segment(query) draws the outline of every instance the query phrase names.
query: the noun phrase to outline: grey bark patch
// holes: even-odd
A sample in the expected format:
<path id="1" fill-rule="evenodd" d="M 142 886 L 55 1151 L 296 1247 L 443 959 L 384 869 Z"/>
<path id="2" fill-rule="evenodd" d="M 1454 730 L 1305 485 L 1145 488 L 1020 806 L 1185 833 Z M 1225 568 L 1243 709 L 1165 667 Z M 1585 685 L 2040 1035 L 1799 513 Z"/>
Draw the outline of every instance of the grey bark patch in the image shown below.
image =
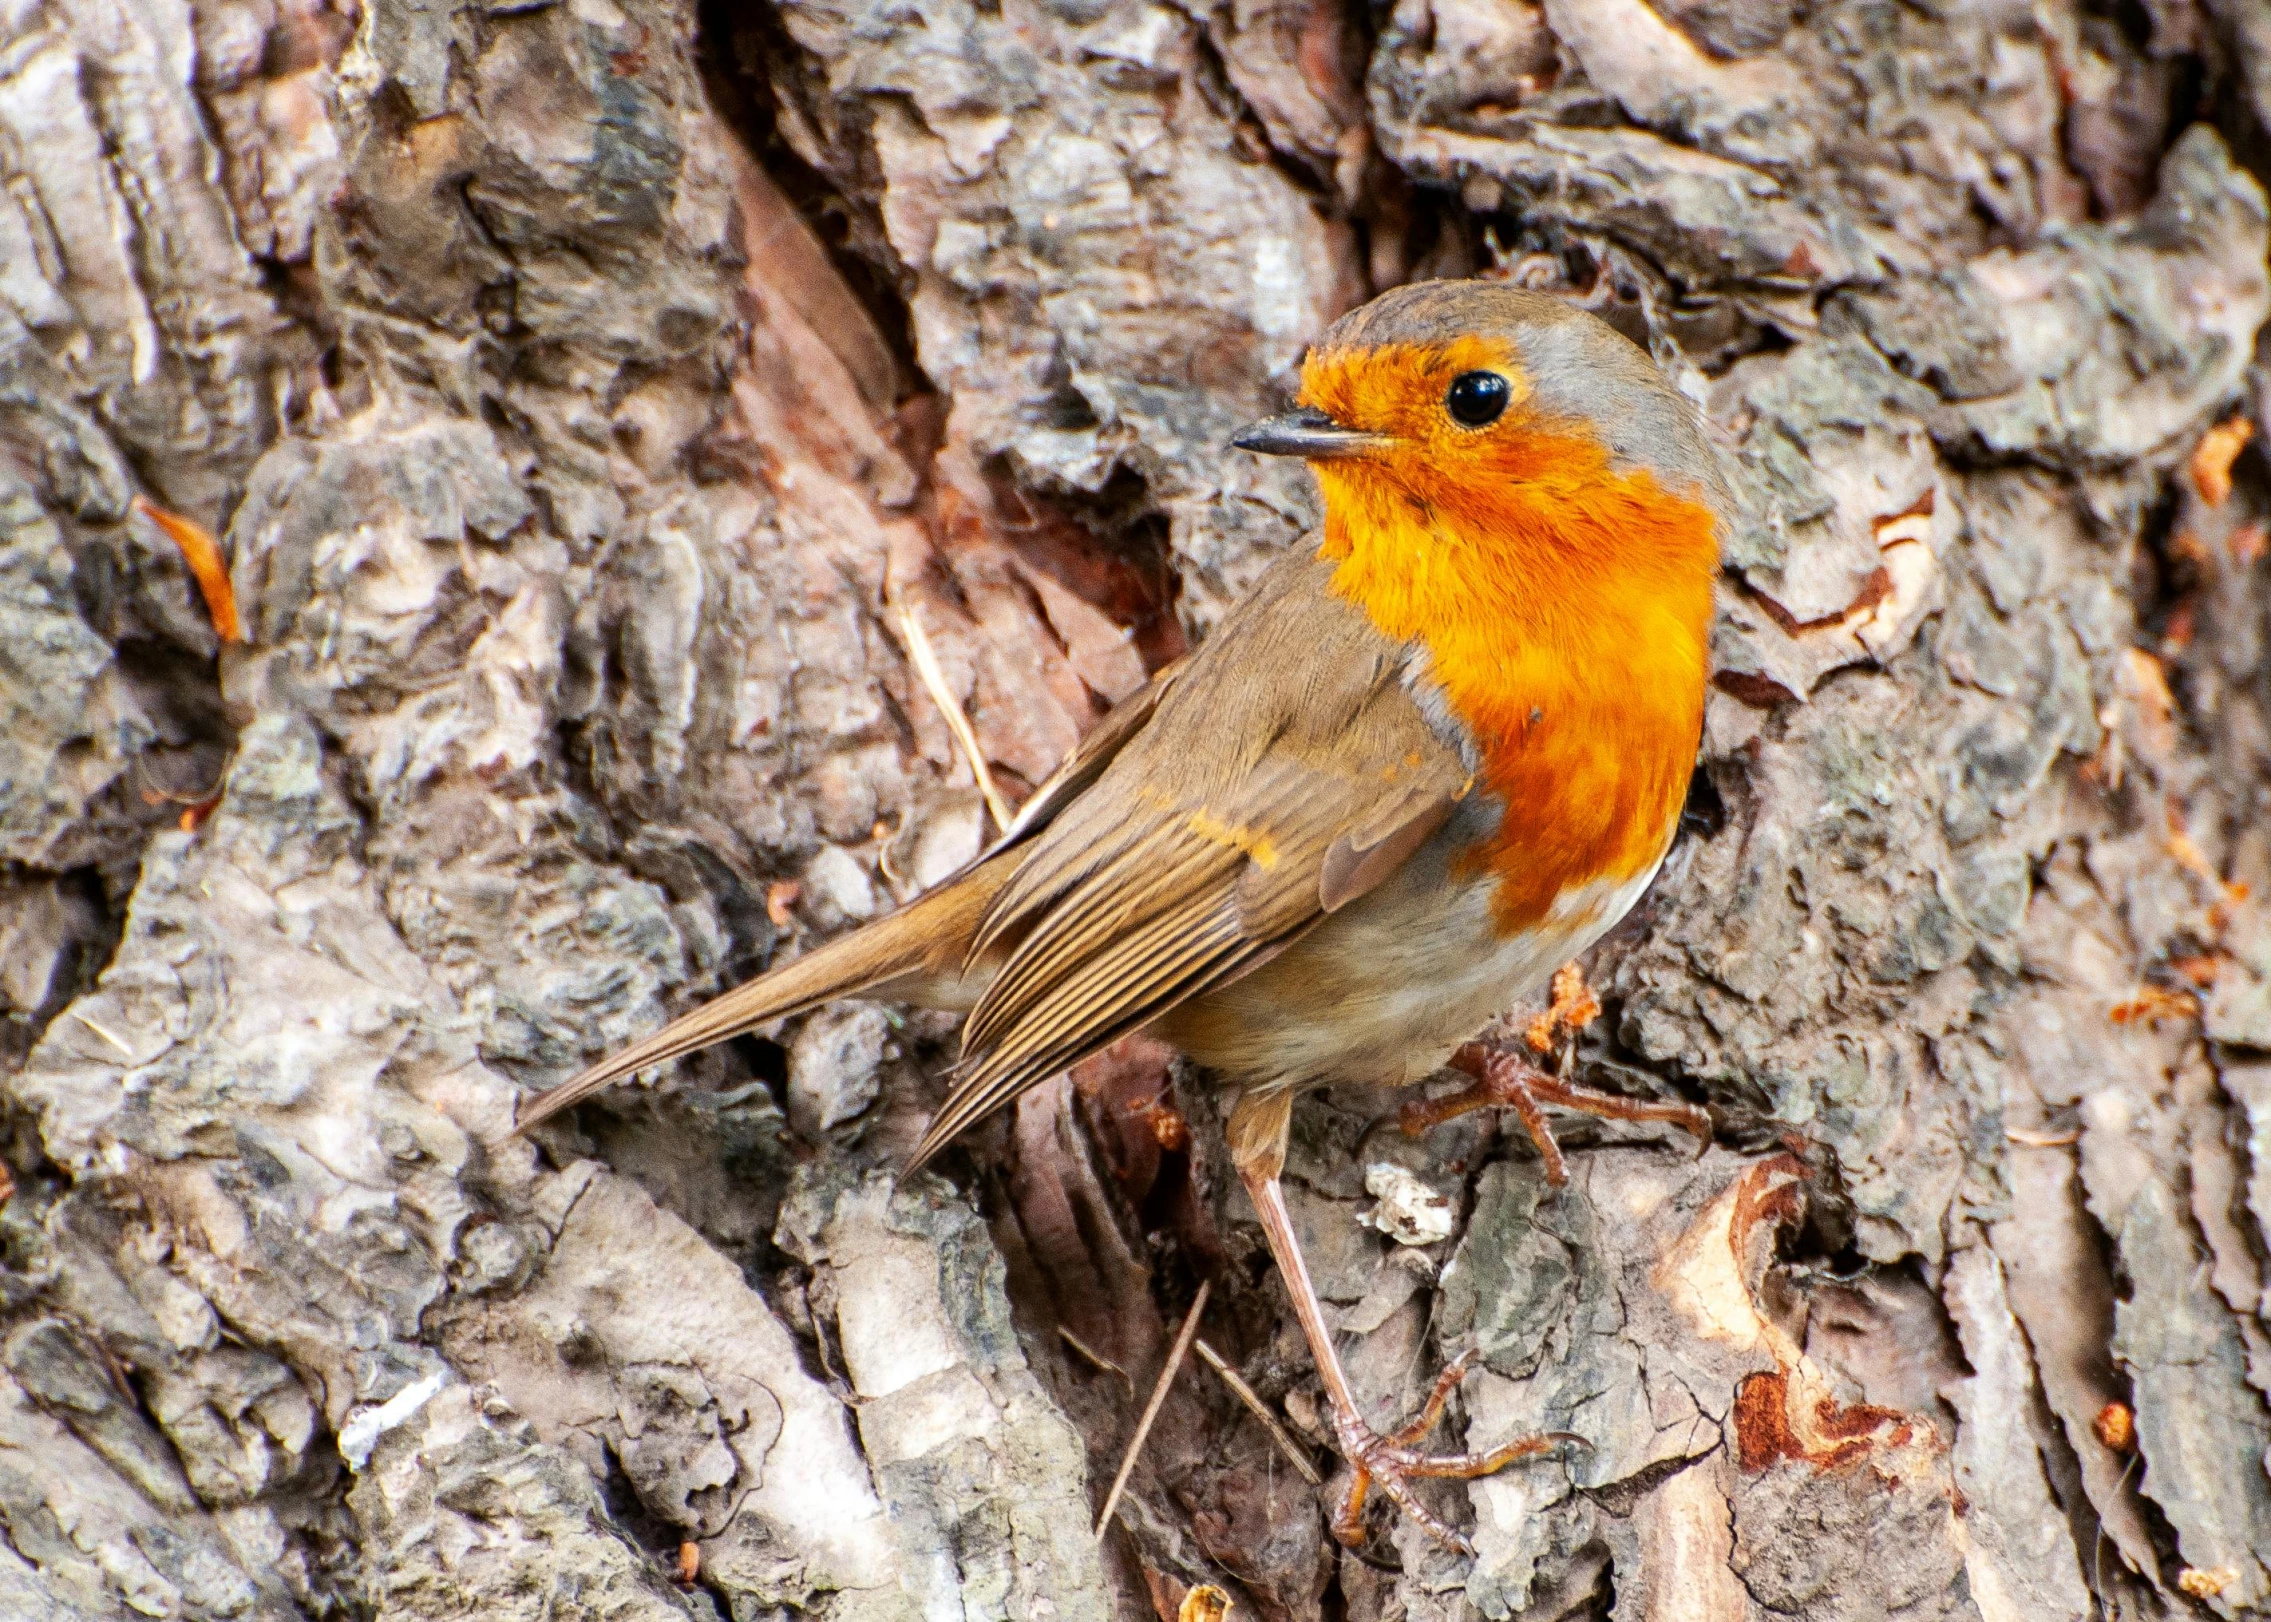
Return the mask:
<path id="1" fill-rule="evenodd" d="M 890 1025 L 881 1010 L 867 1004 L 820 1012 L 802 1025 L 789 1049 L 789 1120 L 804 1137 L 815 1138 L 864 1114 L 878 1099 Z"/>
<path id="2" fill-rule="evenodd" d="M 1487 1169 L 1477 1184 L 1476 1206 L 1465 1237 L 1442 1276 L 1441 1331 L 1455 1339 L 1471 1336 L 1484 1363 L 1515 1379 L 1534 1373 L 1546 1343 L 1569 1308 L 1581 1265 L 1579 1247 L 1591 1225 L 1547 1184 L 1540 1165 L 1499 1163 Z"/>

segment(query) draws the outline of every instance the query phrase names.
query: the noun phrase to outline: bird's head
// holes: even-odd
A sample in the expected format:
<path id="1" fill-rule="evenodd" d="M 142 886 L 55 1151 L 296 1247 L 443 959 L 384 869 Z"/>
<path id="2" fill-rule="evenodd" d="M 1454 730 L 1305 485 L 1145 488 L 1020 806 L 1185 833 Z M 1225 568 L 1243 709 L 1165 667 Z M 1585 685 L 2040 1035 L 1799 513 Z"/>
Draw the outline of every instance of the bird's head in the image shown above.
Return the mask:
<path id="1" fill-rule="evenodd" d="M 1309 460 L 1326 504 L 1325 552 L 1352 565 L 1366 597 L 1470 595 L 1564 598 L 1586 585 L 1671 592 L 1706 612 L 1729 498 L 1696 409 L 1637 347 L 1605 323 L 1555 298 L 1497 283 L 1444 281 L 1400 287 L 1355 310 L 1328 329 L 1305 360 L 1297 410 L 1250 427 L 1233 440 L 1242 449 Z M 1367 602 L 1393 620 L 1394 603 Z"/>

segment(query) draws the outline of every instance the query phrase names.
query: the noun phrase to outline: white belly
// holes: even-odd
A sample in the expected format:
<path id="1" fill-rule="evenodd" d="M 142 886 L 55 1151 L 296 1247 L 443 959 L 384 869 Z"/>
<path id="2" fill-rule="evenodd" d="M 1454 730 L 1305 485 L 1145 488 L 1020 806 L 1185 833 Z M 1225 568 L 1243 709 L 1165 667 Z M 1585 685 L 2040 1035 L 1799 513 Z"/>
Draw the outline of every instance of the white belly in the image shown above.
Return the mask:
<path id="1" fill-rule="evenodd" d="M 1424 850 L 1380 888 L 1327 919 L 1278 957 L 1232 985 L 1171 1014 L 1160 1025 L 1161 1034 L 1202 1063 L 1250 1089 L 1351 1082 L 1398 1086 L 1421 1080 L 1442 1066 L 1457 1045 L 1546 983 L 1555 969 L 1586 949 L 1627 912 L 1654 878 L 1655 866 L 1629 880 L 1600 882 L 1561 894 L 1548 918 L 1524 933 L 1502 938 L 1491 915 L 1495 879 L 1451 880 L 1447 849 Z"/>

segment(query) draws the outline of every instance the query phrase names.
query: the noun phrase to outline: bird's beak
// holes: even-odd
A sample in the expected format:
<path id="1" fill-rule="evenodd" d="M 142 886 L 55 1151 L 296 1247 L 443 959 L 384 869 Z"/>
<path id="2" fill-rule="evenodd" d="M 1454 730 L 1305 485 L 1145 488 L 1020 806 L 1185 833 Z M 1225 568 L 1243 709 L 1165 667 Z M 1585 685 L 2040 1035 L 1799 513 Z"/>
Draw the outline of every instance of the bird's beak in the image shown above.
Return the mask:
<path id="1" fill-rule="evenodd" d="M 1231 439 L 1233 447 L 1264 455 L 1301 457 L 1309 459 L 1335 459 L 1359 454 L 1390 444 L 1391 436 L 1342 426 L 1320 409 L 1305 407 L 1252 424 Z"/>

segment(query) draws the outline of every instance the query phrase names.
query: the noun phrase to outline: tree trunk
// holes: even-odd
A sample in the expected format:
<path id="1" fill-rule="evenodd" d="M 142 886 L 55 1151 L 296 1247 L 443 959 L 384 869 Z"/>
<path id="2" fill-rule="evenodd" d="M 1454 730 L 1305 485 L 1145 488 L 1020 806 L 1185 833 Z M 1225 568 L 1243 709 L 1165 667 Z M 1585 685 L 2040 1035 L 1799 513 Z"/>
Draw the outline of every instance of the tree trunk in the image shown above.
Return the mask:
<path id="1" fill-rule="evenodd" d="M 1241 1615 L 1366 1618 L 2224 1618 L 2271 1612 L 2271 481 L 2245 426 L 2263 407 L 2271 17 L 2255 0 L 21 0 L 0 28 L 0 1028 L 12 1192 L 0 1217 L 0 1614 L 17 1618 L 1168 1618 L 1210 1581 Z M 1595 1084 L 1710 1101 L 1723 1125 L 1702 1157 L 1634 1127 L 1568 1130 L 1573 1178 L 1548 1186 L 1521 1133 L 1471 1118 L 1416 1143 L 1371 1094 L 1302 1106 L 1291 1198 L 1354 1374 L 1383 1420 L 1475 1353 L 1445 1436 L 1566 1430 L 1585 1446 L 1472 1483 L 1437 1484 L 1472 1560 L 1377 1513 L 1360 1552 L 1326 1535 L 1323 1446 L 1311 1369 L 1195 1075 L 1140 1039 L 1031 1096 L 928 1175 L 892 1171 L 938 1099 L 953 1029 L 930 1017 L 849 1004 L 644 1078 L 539 1140 L 503 1137 L 522 1092 L 917 891 L 1306 529 L 1300 469 L 1227 451 L 1236 425 L 1282 404 L 1304 346 L 1334 315 L 1393 283 L 1478 273 L 1567 294 L 1649 345 L 1708 410 L 1749 516 L 1728 542 L 1717 677 L 1686 835 L 1638 916 L 1592 957 L 1605 1007 L 1569 1060 Z M 1321 1494 L 1204 1360 L 1188 1361 L 1101 1541 L 1090 1527 L 1201 1278 L 1204 1339 L 1322 1467 Z M 243 626 L 227 643 L 186 558 L 138 496 L 219 535 Z"/>

